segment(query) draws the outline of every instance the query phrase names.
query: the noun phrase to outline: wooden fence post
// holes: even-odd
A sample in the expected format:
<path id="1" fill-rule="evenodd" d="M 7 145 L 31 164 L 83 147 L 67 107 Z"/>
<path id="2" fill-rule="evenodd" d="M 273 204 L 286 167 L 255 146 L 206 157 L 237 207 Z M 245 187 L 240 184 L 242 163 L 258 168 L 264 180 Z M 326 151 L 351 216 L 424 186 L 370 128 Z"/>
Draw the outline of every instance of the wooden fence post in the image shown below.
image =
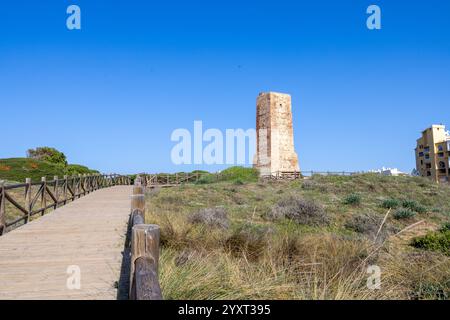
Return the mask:
<path id="1" fill-rule="evenodd" d="M 129 298 L 132 300 L 162 300 L 162 295 L 158 278 L 159 245 L 160 237 L 160 230 L 158 225 L 151 225 L 139 224 L 132 227 L 131 246 L 131 258 L 130 287 Z"/>
<path id="2" fill-rule="evenodd" d="M 67 196 L 68 180 L 68 176 L 66 175 L 64 175 L 64 185 L 63 189 L 64 199 L 64 206 L 67 202 Z"/>
<path id="3" fill-rule="evenodd" d="M 47 205 L 46 196 L 45 197 L 46 191 L 47 186 L 46 177 L 42 177 L 41 179 L 42 187 L 41 202 L 42 210 L 41 215 L 43 216 L 45 213 Z"/>
<path id="4" fill-rule="evenodd" d="M 0 181 L 0 235 L 2 235 L 4 234 L 6 230 L 6 221 L 5 202 L 5 194 L 4 185 L 5 185 L 4 181 Z"/>
<path id="5" fill-rule="evenodd" d="M 31 178 L 26 178 L 25 183 L 26 183 L 25 190 L 25 208 L 27 211 L 27 216 L 24 222 L 25 224 L 29 222 L 31 215 L 32 211 L 31 196 Z"/>
<path id="6" fill-rule="evenodd" d="M 59 181 L 58 176 L 54 176 L 54 195 L 56 199 L 54 209 L 58 209 L 57 208 L 59 201 Z"/>
<path id="7" fill-rule="evenodd" d="M 138 184 L 135 183 L 134 187 L 133 188 L 133 193 L 131 197 L 131 205 L 132 221 L 135 221 L 135 219 L 139 219 L 135 222 L 145 223 L 145 200 L 144 189 L 142 185 Z M 140 217 L 135 217 L 138 216 Z"/>

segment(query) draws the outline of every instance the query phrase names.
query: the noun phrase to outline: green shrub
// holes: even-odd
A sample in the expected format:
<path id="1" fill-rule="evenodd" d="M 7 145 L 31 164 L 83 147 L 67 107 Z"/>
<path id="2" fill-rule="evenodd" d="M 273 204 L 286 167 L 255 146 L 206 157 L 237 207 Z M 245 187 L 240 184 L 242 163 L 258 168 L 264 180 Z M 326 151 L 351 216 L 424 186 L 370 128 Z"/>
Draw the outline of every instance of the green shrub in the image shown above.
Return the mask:
<path id="1" fill-rule="evenodd" d="M 445 230 L 447 231 L 443 231 L 430 233 L 424 236 L 414 238 L 411 243 L 412 247 L 428 250 L 441 252 L 447 255 L 450 255 L 450 230 Z"/>
<path id="2" fill-rule="evenodd" d="M 446 300 L 450 299 L 450 278 L 448 281 L 441 283 L 431 282 L 419 283 L 414 285 L 413 292 L 409 294 L 411 299 L 418 300 Z"/>
<path id="3" fill-rule="evenodd" d="M 410 218 L 415 216 L 416 214 L 415 212 L 409 209 L 398 209 L 398 210 L 394 212 L 393 216 L 394 218 L 399 220 L 400 219 L 405 219 Z"/>
<path id="4" fill-rule="evenodd" d="M 441 227 L 439 231 L 443 232 L 448 231 L 450 231 L 450 222 L 445 222 L 447 223 L 444 223 Z"/>
<path id="5" fill-rule="evenodd" d="M 356 206 L 360 204 L 361 202 L 361 197 L 359 194 L 353 193 L 344 198 L 343 203 L 343 204 L 348 205 L 352 205 Z"/>
<path id="6" fill-rule="evenodd" d="M 219 176 L 221 181 L 233 181 L 240 180 L 243 182 L 254 182 L 258 181 L 259 177 L 259 173 L 257 169 L 253 168 L 249 168 L 237 166 L 233 167 L 231 167 L 226 169 L 221 172 Z"/>
<path id="7" fill-rule="evenodd" d="M 65 154 L 59 151 L 54 148 L 48 147 L 38 147 L 35 149 L 29 149 L 27 152 L 27 157 L 32 159 L 44 161 L 65 166 L 67 165 L 67 159 L 65 155 Z"/>
<path id="8" fill-rule="evenodd" d="M 400 206 L 400 201 L 395 199 L 387 199 L 383 201 L 381 205 L 383 208 L 390 209 L 394 209 Z"/>
<path id="9" fill-rule="evenodd" d="M 412 200 L 403 200 L 402 203 L 403 208 L 406 208 L 418 213 L 424 213 L 428 210 L 425 207 L 417 203 L 416 201 Z"/>
<path id="10" fill-rule="evenodd" d="M 214 175 L 210 174 L 202 174 L 199 179 L 194 183 L 198 184 L 208 184 L 216 182 L 216 179 Z"/>
<path id="11" fill-rule="evenodd" d="M 83 174 L 87 174 L 98 173 L 98 171 L 89 169 L 88 167 L 80 165 L 74 164 L 69 164 L 65 169 L 66 174 L 70 176 L 74 175 Z"/>

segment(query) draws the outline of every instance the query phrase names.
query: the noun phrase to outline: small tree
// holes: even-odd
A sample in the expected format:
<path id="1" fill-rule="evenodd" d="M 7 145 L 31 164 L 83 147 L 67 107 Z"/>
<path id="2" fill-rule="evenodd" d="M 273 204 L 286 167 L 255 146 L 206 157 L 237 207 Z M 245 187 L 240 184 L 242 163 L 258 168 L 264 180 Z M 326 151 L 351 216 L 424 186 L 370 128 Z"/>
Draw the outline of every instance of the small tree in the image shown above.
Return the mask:
<path id="1" fill-rule="evenodd" d="M 67 167 L 67 160 L 65 154 L 59 151 L 54 148 L 48 147 L 38 147 L 35 149 L 29 149 L 27 152 L 27 156 L 28 158 L 40 160 L 62 165 Z"/>

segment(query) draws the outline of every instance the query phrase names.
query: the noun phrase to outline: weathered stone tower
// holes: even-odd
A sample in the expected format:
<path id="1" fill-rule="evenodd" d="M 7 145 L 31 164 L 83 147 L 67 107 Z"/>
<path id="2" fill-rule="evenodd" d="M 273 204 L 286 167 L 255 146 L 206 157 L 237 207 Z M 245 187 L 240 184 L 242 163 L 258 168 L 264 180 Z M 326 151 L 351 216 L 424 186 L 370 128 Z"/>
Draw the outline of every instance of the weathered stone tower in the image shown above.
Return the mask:
<path id="1" fill-rule="evenodd" d="M 256 154 L 254 160 L 254 167 L 260 170 L 261 175 L 273 175 L 280 171 L 290 172 L 299 171 L 298 157 L 294 149 L 291 103 L 291 96 L 287 94 L 270 92 L 266 93 L 260 93 L 257 99 L 256 131 L 257 139 Z"/>

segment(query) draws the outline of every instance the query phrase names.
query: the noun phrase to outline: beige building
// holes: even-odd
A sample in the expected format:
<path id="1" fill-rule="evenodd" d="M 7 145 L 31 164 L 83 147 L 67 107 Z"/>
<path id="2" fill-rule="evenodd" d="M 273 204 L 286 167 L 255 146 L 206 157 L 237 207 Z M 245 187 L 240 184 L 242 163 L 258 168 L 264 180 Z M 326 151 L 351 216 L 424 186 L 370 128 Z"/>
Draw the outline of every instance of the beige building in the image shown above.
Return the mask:
<path id="1" fill-rule="evenodd" d="M 294 149 L 293 127 L 292 120 L 291 96 L 283 93 L 267 92 L 269 93 L 260 93 L 257 99 L 256 130 L 257 136 L 257 150 L 254 161 L 254 166 L 260 170 L 260 174 L 264 176 L 271 175 L 275 175 L 282 172 L 299 172 L 299 168 L 298 157 Z"/>
<path id="2" fill-rule="evenodd" d="M 417 140 L 417 146 L 415 150 L 416 156 L 416 168 L 420 175 L 431 179 L 436 182 L 443 183 L 449 183 L 450 179 L 450 136 L 444 125 L 432 125 L 431 127 L 422 132 L 422 137 Z"/>

